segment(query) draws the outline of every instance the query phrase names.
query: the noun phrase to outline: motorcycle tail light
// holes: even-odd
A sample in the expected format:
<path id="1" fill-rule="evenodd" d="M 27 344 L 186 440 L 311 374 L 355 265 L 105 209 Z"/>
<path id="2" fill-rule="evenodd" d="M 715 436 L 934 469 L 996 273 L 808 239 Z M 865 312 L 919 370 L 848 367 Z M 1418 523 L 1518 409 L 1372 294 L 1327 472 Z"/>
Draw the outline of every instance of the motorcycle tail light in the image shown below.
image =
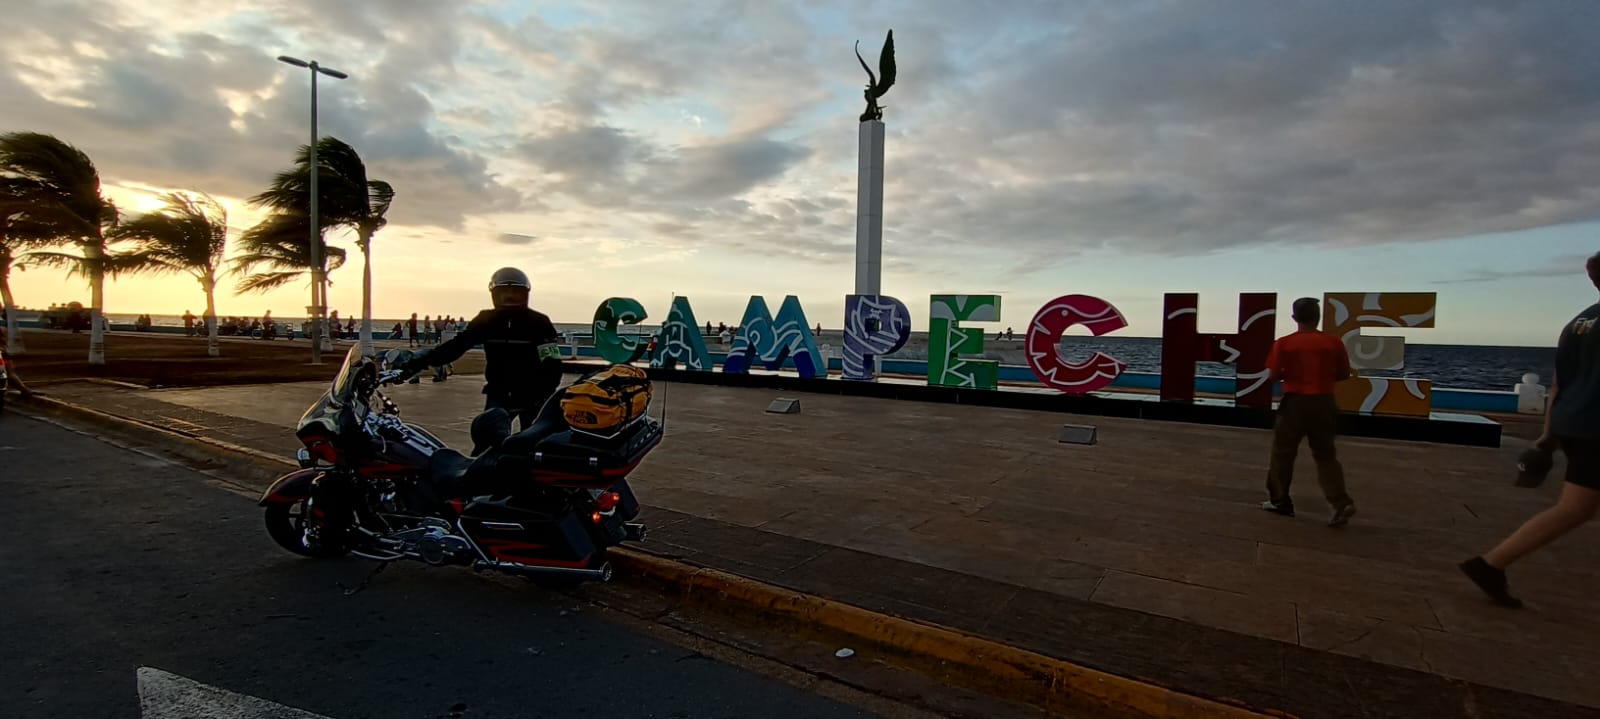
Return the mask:
<path id="1" fill-rule="evenodd" d="M 598 524 L 603 521 L 604 517 L 600 512 L 593 512 L 590 517 L 592 523 Z"/>
<path id="2" fill-rule="evenodd" d="M 615 508 L 620 502 L 621 496 L 615 492 L 605 492 L 598 497 L 596 501 L 600 512 L 608 512 Z"/>

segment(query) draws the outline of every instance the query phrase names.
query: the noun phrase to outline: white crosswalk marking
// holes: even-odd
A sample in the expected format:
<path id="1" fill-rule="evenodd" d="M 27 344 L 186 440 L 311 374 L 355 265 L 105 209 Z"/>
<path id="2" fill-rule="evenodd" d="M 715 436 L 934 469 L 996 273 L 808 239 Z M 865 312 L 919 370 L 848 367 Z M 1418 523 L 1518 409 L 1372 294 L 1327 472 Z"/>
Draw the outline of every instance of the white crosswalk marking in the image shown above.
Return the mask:
<path id="1" fill-rule="evenodd" d="M 175 674 L 148 667 L 139 667 L 136 672 L 142 719 L 330 719 L 324 716 L 289 707 L 262 699 L 229 691 L 197 682 Z"/>

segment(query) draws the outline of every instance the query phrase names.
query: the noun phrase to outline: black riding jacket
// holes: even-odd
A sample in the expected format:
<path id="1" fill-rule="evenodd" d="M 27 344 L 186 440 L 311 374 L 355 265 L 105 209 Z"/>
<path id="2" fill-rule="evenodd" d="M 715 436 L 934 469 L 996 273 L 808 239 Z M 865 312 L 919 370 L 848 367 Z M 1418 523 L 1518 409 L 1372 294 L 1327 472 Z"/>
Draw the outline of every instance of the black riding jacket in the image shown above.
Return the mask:
<path id="1" fill-rule="evenodd" d="M 413 360 L 411 370 L 440 366 L 458 359 L 468 350 L 482 344 L 486 361 L 484 394 L 504 399 L 514 406 L 536 409 L 559 387 L 562 374 L 558 333 L 549 317 L 528 307 L 508 307 L 485 310 L 472 319 L 464 331 Z"/>

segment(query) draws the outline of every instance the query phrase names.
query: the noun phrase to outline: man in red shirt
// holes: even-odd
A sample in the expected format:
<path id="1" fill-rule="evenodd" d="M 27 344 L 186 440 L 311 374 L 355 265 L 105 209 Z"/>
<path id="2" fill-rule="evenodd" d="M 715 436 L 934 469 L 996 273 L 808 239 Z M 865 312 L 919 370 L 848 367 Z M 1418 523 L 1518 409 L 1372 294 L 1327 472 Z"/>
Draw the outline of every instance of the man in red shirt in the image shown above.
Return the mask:
<path id="1" fill-rule="evenodd" d="M 1337 458 L 1334 440 L 1337 430 L 1339 412 L 1334 394 L 1334 384 L 1352 375 L 1347 351 L 1339 338 L 1316 329 L 1320 319 L 1320 304 L 1315 298 L 1300 298 L 1293 303 L 1292 316 L 1299 326 L 1297 331 L 1275 341 L 1266 363 L 1273 382 L 1283 381 L 1283 394 L 1278 408 L 1267 485 L 1269 499 L 1261 505 L 1265 510 L 1292 517 L 1295 509 L 1289 492 L 1298 448 L 1302 438 L 1307 440 L 1316 463 L 1318 481 L 1334 512 L 1328 523 L 1330 527 L 1343 527 L 1355 513 L 1355 505 L 1346 490 L 1342 467 Z"/>

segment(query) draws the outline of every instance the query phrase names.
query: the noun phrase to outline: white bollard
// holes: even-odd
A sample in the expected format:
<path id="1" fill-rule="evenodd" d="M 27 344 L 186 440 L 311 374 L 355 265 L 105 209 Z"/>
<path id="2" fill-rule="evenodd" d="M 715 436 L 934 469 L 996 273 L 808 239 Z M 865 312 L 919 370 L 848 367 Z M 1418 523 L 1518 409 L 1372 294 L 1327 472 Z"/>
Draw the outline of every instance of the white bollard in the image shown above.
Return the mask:
<path id="1" fill-rule="evenodd" d="M 1539 384 L 1539 376 L 1535 372 L 1522 375 L 1522 382 L 1515 385 L 1514 390 L 1518 397 L 1518 412 L 1529 414 L 1542 414 L 1545 409 L 1547 394 L 1546 388 Z"/>

